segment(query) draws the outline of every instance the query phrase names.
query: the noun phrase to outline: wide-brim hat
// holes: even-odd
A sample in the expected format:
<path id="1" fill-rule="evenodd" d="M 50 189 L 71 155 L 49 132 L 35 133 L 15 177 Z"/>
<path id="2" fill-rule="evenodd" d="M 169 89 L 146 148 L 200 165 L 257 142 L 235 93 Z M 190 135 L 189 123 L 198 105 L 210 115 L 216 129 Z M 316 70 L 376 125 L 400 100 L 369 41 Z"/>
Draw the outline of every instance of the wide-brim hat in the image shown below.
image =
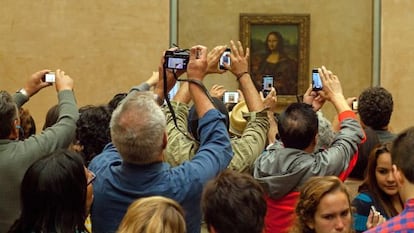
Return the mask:
<path id="1" fill-rule="evenodd" d="M 245 102 L 246 101 L 242 101 L 238 103 L 234 106 L 234 107 L 230 113 L 230 124 L 229 131 L 233 134 L 239 136 L 241 136 L 247 124 L 247 121 L 243 116 L 244 113 L 248 113 L 249 111 Z"/>

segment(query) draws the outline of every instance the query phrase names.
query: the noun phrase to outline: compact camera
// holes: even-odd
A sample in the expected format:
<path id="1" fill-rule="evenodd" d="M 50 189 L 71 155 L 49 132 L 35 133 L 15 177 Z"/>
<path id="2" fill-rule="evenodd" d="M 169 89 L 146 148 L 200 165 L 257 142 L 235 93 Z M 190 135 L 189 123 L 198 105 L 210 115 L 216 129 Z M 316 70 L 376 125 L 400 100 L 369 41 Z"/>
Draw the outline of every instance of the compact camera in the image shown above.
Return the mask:
<path id="1" fill-rule="evenodd" d="M 50 73 L 46 73 L 45 76 L 44 81 L 50 83 L 54 83 L 55 81 L 55 73 L 53 72 L 48 72 Z"/>
<path id="2" fill-rule="evenodd" d="M 238 103 L 239 99 L 239 93 L 236 91 L 225 91 L 223 97 L 223 101 L 225 104 L 230 103 Z"/>
<path id="3" fill-rule="evenodd" d="M 176 50 L 174 51 L 166 51 L 164 58 L 165 60 L 164 67 L 171 69 L 181 70 L 185 70 L 187 69 L 187 65 L 189 61 L 189 51 L 187 50 Z"/>

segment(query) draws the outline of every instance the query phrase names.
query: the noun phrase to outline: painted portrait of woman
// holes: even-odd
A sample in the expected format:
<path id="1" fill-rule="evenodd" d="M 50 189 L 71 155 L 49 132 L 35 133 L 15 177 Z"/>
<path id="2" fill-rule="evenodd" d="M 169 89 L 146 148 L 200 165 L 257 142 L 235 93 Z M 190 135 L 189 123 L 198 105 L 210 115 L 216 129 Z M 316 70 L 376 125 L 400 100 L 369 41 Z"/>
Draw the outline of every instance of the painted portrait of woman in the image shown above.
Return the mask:
<path id="1" fill-rule="evenodd" d="M 272 31 L 267 34 L 264 44 L 263 43 L 264 52 L 254 54 L 252 58 L 252 72 L 256 86 L 259 91 L 262 87 L 262 77 L 266 75 L 270 75 L 274 77 L 274 82 L 273 84 L 277 91 L 278 95 L 296 95 L 298 88 L 298 62 L 286 52 L 285 43 L 284 39 L 281 33 L 277 31 Z"/>

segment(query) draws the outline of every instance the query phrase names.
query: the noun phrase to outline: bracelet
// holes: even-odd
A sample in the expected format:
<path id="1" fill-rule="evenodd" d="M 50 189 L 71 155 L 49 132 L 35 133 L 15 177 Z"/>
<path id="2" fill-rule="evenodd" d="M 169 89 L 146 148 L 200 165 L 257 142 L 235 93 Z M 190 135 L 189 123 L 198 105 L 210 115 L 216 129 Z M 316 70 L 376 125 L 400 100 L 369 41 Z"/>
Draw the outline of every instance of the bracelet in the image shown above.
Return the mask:
<path id="1" fill-rule="evenodd" d="M 245 71 L 247 72 L 243 72 L 241 73 L 236 75 L 237 79 L 238 82 L 242 76 L 246 74 L 249 74 L 249 72 Z"/>

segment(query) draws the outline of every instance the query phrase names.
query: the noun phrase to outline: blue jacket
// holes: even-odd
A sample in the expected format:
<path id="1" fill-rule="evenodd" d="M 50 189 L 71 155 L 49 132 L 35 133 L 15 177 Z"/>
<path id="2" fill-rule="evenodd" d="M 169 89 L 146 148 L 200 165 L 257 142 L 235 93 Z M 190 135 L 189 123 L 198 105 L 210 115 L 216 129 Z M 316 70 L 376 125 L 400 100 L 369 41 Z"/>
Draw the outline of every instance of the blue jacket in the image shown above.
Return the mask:
<path id="1" fill-rule="evenodd" d="M 224 116 L 218 111 L 214 109 L 207 112 L 199 121 L 199 129 L 201 142 L 200 149 L 192 160 L 173 168 L 168 163 L 160 162 L 144 165 L 140 165 L 124 163 L 116 149 L 112 143 L 108 144 L 100 155 L 94 158 L 88 168 L 95 173 L 97 177 L 93 184 L 94 190 L 94 201 L 91 211 L 92 228 L 94 233 L 111 232 L 116 231 L 129 205 L 138 198 L 157 195 L 164 196 L 176 200 L 184 208 L 187 227 L 187 233 L 200 232 L 201 217 L 200 202 L 202 190 L 205 183 L 227 167 L 232 158 L 232 153 L 229 136 L 224 121 Z"/>

